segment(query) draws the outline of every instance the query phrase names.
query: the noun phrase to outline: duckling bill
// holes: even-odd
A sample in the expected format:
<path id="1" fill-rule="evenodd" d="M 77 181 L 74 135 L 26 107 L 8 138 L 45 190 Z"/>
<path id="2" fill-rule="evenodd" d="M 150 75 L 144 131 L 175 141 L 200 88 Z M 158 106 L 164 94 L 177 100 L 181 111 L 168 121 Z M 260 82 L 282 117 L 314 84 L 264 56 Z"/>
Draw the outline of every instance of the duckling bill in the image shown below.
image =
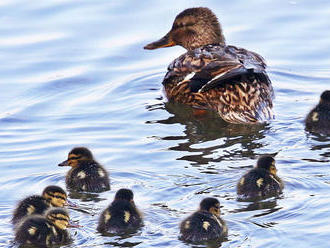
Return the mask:
<path id="1" fill-rule="evenodd" d="M 256 167 L 247 172 L 239 181 L 237 185 L 237 193 L 241 199 L 257 200 L 273 196 L 277 196 L 282 193 L 284 186 L 283 182 L 277 175 L 277 170 L 275 164 L 275 160 L 270 156 L 263 156 L 258 159 Z"/>
<path id="2" fill-rule="evenodd" d="M 108 173 L 94 158 L 90 150 L 84 147 L 76 147 L 71 150 L 68 155 L 68 159 L 59 164 L 59 166 L 71 166 L 71 168 L 67 174 L 66 179 L 66 184 L 67 188 L 73 190 L 77 191 L 94 192 L 101 192 L 106 191 L 110 189 L 109 177 Z"/>
<path id="3" fill-rule="evenodd" d="M 142 225 L 142 217 L 140 213 L 136 207 L 133 198 L 133 192 L 127 188 L 118 190 L 112 203 L 104 210 L 100 216 L 98 224 L 97 230 L 102 233 L 122 233 L 135 230 Z"/>
<path id="4" fill-rule="evenodd" d="M 266 121 L 274 118 L 274 114 L 272 110 L 273 104 L 274 93 L 271 82 L 266 73 L 266 64 L 263 58 L 258 54 L 245 49 L 227 45 L 226 44 L 220 23 L 215 15 L 209 8 L 189 8 L 177 15 L 170 31 L 162 38 L 143 47 L 148 50 L 179 45 L 188 50 L 187 52 L 176 59 L 169 65 L 167 73 L 163 81 L 166 95 L 169 100 L 189 105 L 196 109 L 209 110 L 217 112 L 221 118 L 228 122 L 235 123 L 248 123 L 252 124 Z"/>
<path id="5" fill-rule="evenodd" d="M 33 195 L 26 198 L 19 202 L 13 214 L 12 222 L 15 226 L 19 221 L 25 217 L 33 214 L 37 214 L 41 215 L 47 210 L 51 207 L 62 207 L 68 205 L 66 192 L 60 187 L 54 185 L 50 185 L 45 188 L 41 196 L 37 195 Z"/>
<path id="6" fill-rule="evenodd" d="M 228 230 L 225 222 L 220 216 L 220 202 L 215 198 L 210 197 L 202 200 L 200 204 L 200 209 L 187 218 L 181 223 L 180 227 L 181 239 L 185 241 L 194 243 L 199 242 L 216 240 L 220 240 L 227 236 Z"/>
<path id="7" fill-rule="evenodd" d="M 328 90 L 322 93 L 320 97 L 320 100 L 317 106 L 314 107 L 307 116 L 305 120 L 306 128 L 306 130 L 327 135 L 330 135 L 330 91 Z"/>
<path id="8" fill-rule="evenodd" d="M 15 242 L 19 244 L 25 245 L 30 244 L 39 247 L 49 247 L 55 245 L 65 244 L 70 243 L 71 239 L 67 230 L 66 229 L 72 225 L 69 222 L 69 216 L 66 210 L 59 208 L 53 208 L 46 212 L 45 216 L 37 215 L 33 215 L 28 217 L 21 222 L 18 227 L 15 234 Z"/>

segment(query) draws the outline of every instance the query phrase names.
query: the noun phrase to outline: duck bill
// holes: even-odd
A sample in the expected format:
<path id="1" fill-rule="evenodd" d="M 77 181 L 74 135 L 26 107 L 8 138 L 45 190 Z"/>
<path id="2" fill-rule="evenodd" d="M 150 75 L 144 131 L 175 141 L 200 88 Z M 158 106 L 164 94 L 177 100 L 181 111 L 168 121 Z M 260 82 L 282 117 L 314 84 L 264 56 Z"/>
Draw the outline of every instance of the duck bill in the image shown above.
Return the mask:
<path id="1" fill-rule="evenodd" d="M 172 39 L 170 35 L 170 33 L 169 33 L 164 36 L 164 37 L 157 41 L 151 43 L 145 46 L 144 49 L 151 50 L 159 48 L 175 46 L 176 44 Z"/>
<path id="2" fill-rule="evenodd" d="M 66 160 L 64 161 L 57 165 L 60 166 L 69 166 L 68 160 Z"/>
<path id="3" fill-rule="evenodd" d="M 67 228 L 82 228 L 83 226 L 76 224 L 70 221 L 67 226 Z"/>
<path id="4" fill-rule="evenodd" d="M 78 205 L 68 200 L 67 200 L 64 205 L 65 206 L 72 208 L 78 208 Z"/>

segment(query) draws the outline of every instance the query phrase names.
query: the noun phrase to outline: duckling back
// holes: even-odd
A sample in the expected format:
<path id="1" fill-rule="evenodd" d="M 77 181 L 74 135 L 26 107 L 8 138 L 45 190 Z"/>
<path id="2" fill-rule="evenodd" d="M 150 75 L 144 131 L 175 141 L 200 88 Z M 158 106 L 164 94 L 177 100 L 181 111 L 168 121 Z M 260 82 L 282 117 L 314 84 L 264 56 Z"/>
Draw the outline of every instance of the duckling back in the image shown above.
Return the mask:
<path id="1" fill-rule="evenodd" d="M 97 230 L 102 233 L 106 232 L 111 233 L 119 233 L 137 229 L 139 227 L 142 225 L 142 219 L 139 213 L 134 204 L 128 201 L 124 200 L 116 200 L 106 209 L 102 213 L 99 219 Z"/>
<path id="2" fill-rule="evenodd" d="M 272 175 L 270 173 L 263 169 L 258 168 L 254 168 L 244 175 L 240 180 L 237 185 L 237 193 L 240 198 L 247 199 L 247 198 L 252 199 L 257 199 L 266 197 L 275 196 L 279 195 L 282 191 L 284 186 L 282 180 L 278 176 Z"/>
<path id="3" fill-rule="evenodd" d="M 17 228 L 15 235 L 15 242 L 22 244 L 31 244 L 40 247 L 47 247 L 56 244 L 64 244 L 69 242 L 70 240 L 68 232 L 65 230 L 61 230 L 57 228 L 48 221 L 45 217 L 37 215 L 33 215 L 28 217 L 21 222 Z"/>
<path id="4" fill-rule="evenodd" d="M 44 213 L 50 206 L 48 202 L 42 196 L 34 195 L 33 195 L 26 198 L 19 202 L 15 210 L 14 211 L 12 219 L 12 223 L 15 225 L 21 220 L 25 217 L 34 214 L 38 214 L 40 215 Z"/>
<path id="5" fill-rule="evenodd" d="M 200 242 L 210 240 L 215 240 L 220 239 L 227 235 L 227 227 L 225 223 L 221 218 L 214 215 L 208 212 L 204 211 L 197 211 L 189 217 L 182 222 L 180 226 L 181 239 L 185 241 L 192 242 Z"/>
<path id="6" fill-rule="evenodd" d="M 95 161 L 85 161 L 80 163 L 78 167 L 71 168 L 66 177 L 66 182 L 67 188 L 78 191 L 97 192 L 101 192 L 106 191 L 110 189 L 109 178 L 107 171 L 99 164 Z"/>
<path id="7" fill-rule="evenodd" d="M 313 109 L 310 112 L 305 119 L 306 129 L 310 131 L 329 135 L 330 133 L 330 91 L 326 91 L 322 93 L 320 101 L 318 105 Z"/>

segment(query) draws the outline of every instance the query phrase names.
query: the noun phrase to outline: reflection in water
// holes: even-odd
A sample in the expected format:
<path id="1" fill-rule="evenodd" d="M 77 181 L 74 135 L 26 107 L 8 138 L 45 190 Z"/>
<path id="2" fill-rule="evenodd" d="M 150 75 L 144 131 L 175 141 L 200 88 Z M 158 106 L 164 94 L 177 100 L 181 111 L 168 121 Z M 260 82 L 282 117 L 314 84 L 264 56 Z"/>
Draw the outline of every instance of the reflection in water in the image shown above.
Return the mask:
<path id="1" fill-rule="evenodd" d="M 254 217 L 260 217 L 277 211 L 281 209 L 281 207 L 277 207 L 277 198 L 274 197 L 274 198 L 268 200 L 258 201 L 253 202 L 243 207 L 232 211 L 233 213 L 244 212 L 259 210 L 263 210 L 267 209 L 269 211 L 265 211 L 259 214 L 254 215 Z"/>
<path id="2" fill-rule="evenodd" d="M 193 109 L 188 106 L 171 102 L 166 102 L 163 106 L 172 116 L 166 119 L 146 122 L 150 124 L 158 123 L 167 125 L 176 124 L 182 124 L 186 128 L 183 132 L 186 136 L 166 136 L 157 138 L 164 140 L 178 140 L 177 145 L 169 148 L 169 150 L 182 151 L 190 153 L 177 159 L 184 160 L 199 164 L 207 164 L 211 162 L 219 162 L 223 160 L 228 159 L 247 157 L 255 157 L 256 154 L 254 150 L 263 147 L 262 139 L 265 137 L 265 134 L 270 128 L 268 124 L 253 125 L 247 125 L 231 124 L 224 121 L 214 112 L 206 112 L 205 115 L 195 115 Z M 150 111 L 161 108 L 159 104 L 152 106 L 147 106 Z M 217 156 L 212 156 L 215 152 Z M 210 142 L 208 141 L 216 141 L 217 142 Z"/>

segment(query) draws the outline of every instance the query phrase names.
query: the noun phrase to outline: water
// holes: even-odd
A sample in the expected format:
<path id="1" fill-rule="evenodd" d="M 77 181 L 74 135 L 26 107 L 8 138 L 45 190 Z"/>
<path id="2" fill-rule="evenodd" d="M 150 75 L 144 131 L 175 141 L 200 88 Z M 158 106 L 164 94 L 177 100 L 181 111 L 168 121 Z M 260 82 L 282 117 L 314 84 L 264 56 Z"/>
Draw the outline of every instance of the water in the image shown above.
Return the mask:
<path id="1" fill-rule="evenodd" d="M 110 171 L 112 190 L 96 195 L 70 195 L 71 200 L 89 210 L 89 214 L 70 209 L 70 216 L 85 228 L 70 230 L 74 241 L 69 247 L 195 247 L 178 240 L 178 226 L 181 220 L 197 208 L 200 200 L 207 196 L 217 196 L 223 205 L 222 214 L 229 227 L 229 237 L 220 247 L 329 247 L 330 227 L 330 172 L 329 168 L 330 138 L 305 133 L 303 121 L 307 113 L 317 103 L 322 90 L 329 89 L 330 73 L 329 47 L 330 5 L 327 1 L 202 1 L 138 1 L 106 1 L 59 0 L 37 1 L 1 0 L 0 5 L 1 26 L 0 31 L 0 81 L 1 85 L 0 126 L 1 147 L 0 156 L 0 247 L 14 247 L 12 226 L 9 222 L 16 202 L 27 195 L 39 193 L 49 184 L 64 186 L 64 178 L 68 168 L 57 167 L 73 146 L 88 146 L 98 160 Z M 269 63 L 268 71 L 276 93 L 275 106 L 276 120 L 268 124 L 255 127 L 226 124 L 213 115 L 203 118 L 194 117 L 188 107 L 167 104 L 162 93 L 161 82 L 168 64 L 185 50 L 179 47 L 148 51 L 141 49 L 144 45 L 161 37 L 168 31 L 176 14 L 191 6 L 208 6 L 216 13 L 222 24 L 227 43 L 243 47 L 261 53 Z M 236 201 L 236 184 L 239 177 L 255 164 L 256 158 L 262 154 L 276 154 L 278 173 L 285 182 L 285 189 L 282 197 L 254 203 Z M 112 201 L 115 191 L 123 187 L 129 187 L 134 191 L 136 204 L 144 214 L 145 226 L 135 235 L 120 237 L 104 237 L 96 232 L 98 214 Z"/>

